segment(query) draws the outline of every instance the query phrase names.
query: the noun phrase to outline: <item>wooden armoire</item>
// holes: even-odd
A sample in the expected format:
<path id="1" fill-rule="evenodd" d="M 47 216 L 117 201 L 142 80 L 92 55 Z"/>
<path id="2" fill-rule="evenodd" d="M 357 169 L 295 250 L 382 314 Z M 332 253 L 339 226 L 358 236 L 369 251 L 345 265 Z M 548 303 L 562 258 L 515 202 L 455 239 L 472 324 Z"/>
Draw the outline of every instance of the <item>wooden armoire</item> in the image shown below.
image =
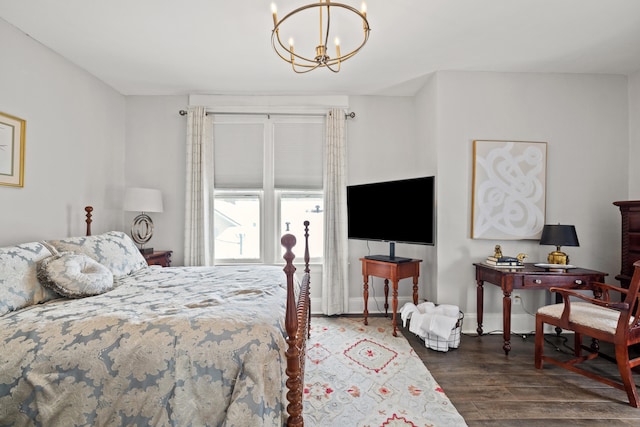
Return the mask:
<path id="1" fill-rule="evenodd" d="M 619 201 L 612 203 L 620 208 L 621 216 L 621 268 L 620 273 L 614 277 L 620 281 L 622 287 L 628 288 L 634 269 L 633 263 L 640 259 L 640 199 L 633 201 Z"/>

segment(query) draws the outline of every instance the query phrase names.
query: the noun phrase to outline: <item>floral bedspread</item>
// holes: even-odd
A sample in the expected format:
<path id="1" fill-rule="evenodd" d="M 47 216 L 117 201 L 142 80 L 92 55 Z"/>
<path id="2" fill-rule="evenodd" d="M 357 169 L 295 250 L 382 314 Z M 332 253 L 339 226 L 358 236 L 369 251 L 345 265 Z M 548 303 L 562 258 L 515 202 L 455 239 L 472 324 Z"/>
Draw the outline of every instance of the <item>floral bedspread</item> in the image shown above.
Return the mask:
<path id="1" fill-rule="evenodd" d="M 282 426 L 286 419 L 284 317 L 286 301 L 286 278 L 281 266 L 218 266 L 213 268 L 197 267 L 146 268 L 121 280 L 116 288 L 102 295 L 79 299 L 60 299 L 22 309 L 0 317 L 0 426 L 143 426 Z"/>

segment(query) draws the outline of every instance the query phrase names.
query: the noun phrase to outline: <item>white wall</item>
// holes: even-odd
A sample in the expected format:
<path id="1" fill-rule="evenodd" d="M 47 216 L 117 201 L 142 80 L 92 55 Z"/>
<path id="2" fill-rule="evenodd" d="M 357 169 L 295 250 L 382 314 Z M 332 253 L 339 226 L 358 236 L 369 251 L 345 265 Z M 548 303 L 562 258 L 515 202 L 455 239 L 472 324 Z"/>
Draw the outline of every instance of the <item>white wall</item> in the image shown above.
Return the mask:
<path id="1" fill-rule="evenodd" d="M 421 150 L 420 158 L 429 175 L 436 175 L 436 183 L 435 202 L 436 211 L 435 220 L 437 225 L 439 221 L 439 201 L 442 184 L 438 172 L 438 107 L 437 74 L 434 73 L 424 79 L 425 83 L 418 96 L 414 96 L 414 106 L 417 125 L 417 136 Z M 439 302 L 437 279 L 438 265 L 437 248 L 440 237 L 436 228 L 436 246 L 427 252 L 423 260 L 421 272 L 423 279 L 423 287 L 422 294 L 427 300 Z"/>
<path id="2" fill-rule="evenodd" d="M 638 167 L 640 159 L 640 70 L 629 77 L 629 175 L 628 179 L 629 185 L 629 189 L 628 200 L 640 200 L 640 167 Z"/>
<path id="3" fill-rule="evenodd" d="M 594 75 L 439 72 L 437 78 L 438 113 L 438 175 L 439 179 L 438 244 L 438 303 L 458 303 L 467 314 L 464 325 L 466 330 L 475 330 L 476 298 L 475 275 L 472 263 L 480 261 L 493 252 L 495 244 L 500 243 L 507 254 L 528 253 L 528 262 L 544 262 L 546 254 L 554 248 L 539 245 L 537 241 L 470 240 L 472 145 L 473 139 L 487 139 L 548 142 L 546 210 L 547 223 L 575 224 L 581 247 L 565 248 L 574 264 L 608 273 L 607 282 L 616 283 L 614 277 L 619 272 L 620 236 L 619 212 L 612 202 L 627 199 L 628 165 L 628 119 L 627 80 L 624 76 Z M 501 293 L 495 285 L 485 285 L 485 331 L 502 329 L 501 316 Z M 546 291 L 528 291 L 521 294 L 526 309 L 531 312 L 546 302 Z M 533 317 L 521 310 L 514 309 L 513 331 L 528 332 L 533 329 Z"/>
<path id="4" fill-rule="evenodd" d="M 429 159 L 429 147 L 424 145 L 418 137 L 418 126 L 414 97 L 353 96 L 349 98 L 350 110 L 356 113 L 356 119 L 348 121 L 347 155 L 348 185 L 435 175 L 435 161 Z M 360 258 L 370 254 L 389 254 L 389 243 L 349 240 L 349 311 L 353 313 L 361 313 L 363 309 L 363 281 Z M 419 292 L 420 299 L 430 297 L 431 281 L 433 266 L 430 260 L 434 259 L 435 250 L 433 246 L 414 245 L 397 243 L 396 248 L 396 255 L 411 258 L 422 259 Z M 369 312 L 384 311 L 384 279 L 371 277 L 369 283 Z M 400 280 L 398 292 L 399 307 L 412 300 L 412 278 Z M 371 209 L 392 209 L 393 206 L 372 204 Z M 416 199 L 415 204 L 416 210 L 422 207 L 420 201 Z"/>
<path id="5" fill-rule="evenodd" d="M 0 47 L 2 51 L 2 60 L 0 68 L 0 111 L 26 120 L 25 184 L 23 188 L 0 186 L 0 246 L 10 245 L 22 242 L 85 234 L 84 205 L 93 205 L 95 209 L 93 228 L 94 234 L 114 229 L 122 229 L 121 199 L 124 182 L 124 133 L 125 98 L 97 79 L 67 61 L 0 19 Z"/>
<path id="6" fill-rule="evenodd" d="M 126 102 L 126 156 L 125 181 L 127 186 L 159 189 L 162 193 L 164 211 L 160 213 L 148 213 L 154 223 L 154 235 L 146 246 L 159 250 L 172 250 L 172 265 L 183 265 L 184 253 L 184 215 L 186 159 L 186 116 L 179 115 L 179 111 L 187 108 L 188 96 L 128 96 Z M 139 213 L 133 212 L 125 212 L 125 231 L 129 232 L 133 218 Z"/>

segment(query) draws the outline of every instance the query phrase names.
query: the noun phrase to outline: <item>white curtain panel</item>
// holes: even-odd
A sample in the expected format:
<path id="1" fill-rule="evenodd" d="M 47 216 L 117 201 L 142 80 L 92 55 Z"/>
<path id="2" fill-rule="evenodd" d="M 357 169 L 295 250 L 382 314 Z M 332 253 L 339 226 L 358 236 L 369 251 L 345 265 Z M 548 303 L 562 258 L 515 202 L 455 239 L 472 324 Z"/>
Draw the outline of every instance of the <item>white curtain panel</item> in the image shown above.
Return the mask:
<path id="1" fill-rule="evenodd" d="M 322 309 L 324 314 L 329 315 L 345 313 L 348 303 L 348 256 L 346 193 L 346 161 L 345 112 L 340 109 L 333 109 L 328 112 L 326 123 L 326 164 L 324 170 L 324 189 L 325 209 L 324 224 L 325 234 L 324 257 L 324 266 L 322 286 Z"/>
<path id="2" fill-rule="evenodd" d="M 213 187 L 213 152 L 210 120 L 208 120 L 205 107 L 197 106 L 187 108 L 186 166 L 185 234 L 184 261 L 184 266 L 207 266 L 212 265 L 214 260 L 211 215 L 213 211 L 212 191 Z"/>

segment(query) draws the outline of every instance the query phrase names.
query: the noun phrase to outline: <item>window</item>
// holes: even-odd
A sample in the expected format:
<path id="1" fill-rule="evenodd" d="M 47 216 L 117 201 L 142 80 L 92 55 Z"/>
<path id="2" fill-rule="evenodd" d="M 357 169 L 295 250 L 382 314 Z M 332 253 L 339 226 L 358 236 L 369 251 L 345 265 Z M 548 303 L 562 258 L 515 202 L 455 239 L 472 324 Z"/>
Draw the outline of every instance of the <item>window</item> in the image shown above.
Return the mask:
<path id="1" fill-rule="evenodd" d="M 296 257 L 303 258 L 304 220 L 311 221 L 310 252 L 316 261 L 322 257 L 323 239 L 323 203 L 322 180 L 324 131 L 324 116 L 272 116 L 216 115 L 213 120 L 214 158 L 214 219 L 215 257 L 216 263 L 280 263 L 284 252 L 280 242 L 281 235 L 288 232 L 295 235 L 298 242 L 294 251 Z"/>
<path id="2" fill-rule="evenodd" d="M 295 250 L 297 248 L 304 248 L 304 221 L 307 220 L 311 222 L 310 229 L 309 253 L 316 258 L 321 258 L 323 253 L 323 222 L 324 218 L 323 209 L 323 196 L 322 192 L 283 192 L 280 192 L 279 200 L 280 212 L 280 225 L 279 234 L 292 233 L 297 239 L 296 247 L 293 251 L 297 257 L 302 258 L 304 254 L 301 249 Z M 280 258 L 284 253 L 284 248 L 281 248 Z"/>
<path id="3" fill-rule="evenodd" d="M 214 251 L 218 259 L 255 260 L 260 258 L 261 204 L 260 196 L 257 194 L 233 192 L 216 192 L 214 204 L 215 213 L 214 218 L 214 226 L 215 244 Z"/>

